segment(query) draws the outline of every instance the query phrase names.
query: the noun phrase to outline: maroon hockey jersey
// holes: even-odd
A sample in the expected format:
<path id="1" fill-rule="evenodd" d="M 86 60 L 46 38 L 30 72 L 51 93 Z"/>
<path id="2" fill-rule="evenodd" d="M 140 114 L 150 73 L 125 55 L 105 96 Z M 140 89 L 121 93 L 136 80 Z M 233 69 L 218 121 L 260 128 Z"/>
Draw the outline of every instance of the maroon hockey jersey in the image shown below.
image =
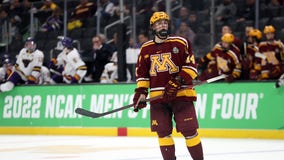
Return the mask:
<path id="1" fill-rule="evenodd" d="M 150 97 L 154 97 L 162 94 L 164 87 L 170 79 L 175 77 L 179 75 L 185 80 L 186 84 L 181 87 L 186 87 L 186 85 L 191 85 L 193 79 L 197 78 L 197 72 L 195 59 L 194 55 L 192 51 L 191 43 L 186 39 L 178 36 L 170 36 L 162 43 L 156 43 L 152 40 L 147 42 L 142 45 L 138 59 L 136 71 L 137 87 L 141 87 L 150 88 Z M 193 88 L 189 88 L 180 90 L 177 94 L 177 99 L 181 99 L 196 100 L 196 93 Z M 161 100 L 157 100 L 150 103 L 155 103 Z"/>
<path id="2" fill-rule="evenodd" d="M 284 47 L 282 42 L 274 40 L 275 41 L 265 41 L 261 42 L 259 46 L 259 50 L 262 55 L 264 55 L 264 57 L 261 61 L 261 74 L 263 79 L 276 79 L 280 77 L 280 76 L 284 71 Z"/>
<path id="3" fill-rule="evenodd" d="M 203 57 L 201 59 L 199 65 L 202 68 L 206 68 L 201 74 L 199 78 L 201 80 L 205 80 L 222 74 L 229 75 L 233 75 L 233 77 L 238 78 L 241 76 L 241 71 L 242 69 L 240 52 L 239 48 L 232 44 L 230 49 L 226 50 L 221 46 L 221 43 L 217 43 L 212 50 Z"/>

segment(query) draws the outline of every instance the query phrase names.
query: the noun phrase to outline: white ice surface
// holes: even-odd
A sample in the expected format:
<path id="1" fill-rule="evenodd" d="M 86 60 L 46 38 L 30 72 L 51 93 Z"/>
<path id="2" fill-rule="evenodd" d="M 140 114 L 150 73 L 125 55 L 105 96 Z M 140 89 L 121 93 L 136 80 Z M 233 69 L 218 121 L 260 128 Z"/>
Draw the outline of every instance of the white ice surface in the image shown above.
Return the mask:
<path id="1" fill-rule="evenodd" d="M 30 136 L 14 135 L 0 135 L 0 159 L 3 160 L 162 160 L 158 144 L 157 138 L 153 137 L 109 137 L 87 136 L 41 136 L 34 135 Z M 284 140 L 251 139 L 234 139 L 222 138 L 218 139 L 214 138 L 202 138 L 205 160 L 284 160 Z M 184 139 L 180 137 L 174 137 L 176 149 L 177 160 L 191 160 L 191 159 L 185 145 Z"/>

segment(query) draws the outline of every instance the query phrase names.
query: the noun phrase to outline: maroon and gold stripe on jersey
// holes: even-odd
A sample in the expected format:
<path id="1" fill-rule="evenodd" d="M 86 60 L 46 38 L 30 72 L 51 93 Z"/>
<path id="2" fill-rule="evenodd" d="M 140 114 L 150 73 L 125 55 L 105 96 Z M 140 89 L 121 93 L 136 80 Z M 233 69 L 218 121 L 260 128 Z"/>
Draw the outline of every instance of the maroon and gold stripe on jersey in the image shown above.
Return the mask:
<path id="1" fill-rule="evenodd" d="M 192 79 L 195 79 L 197 76 L 196 64 L 194 55 L 192 51 L 191 44 L 187 39 L 177 36 L 171 36 L 166 39 L 164 43 L 156 43 L 152 40 L 144 43 L 141 49 L 137 64 L 136 72 L 137 82 L 137 87 L 143 87 L 150 88 L 150 97 L 154 97 L 160 95 L 164 89 L 164 87 L 170 79 L 175 77 L 179 74 L 186 82 L 185 86 L 192 84 Z M 194 89 L 186 89 L 178 92 L 177 97 L 196 99 L 196 93 Z"/>

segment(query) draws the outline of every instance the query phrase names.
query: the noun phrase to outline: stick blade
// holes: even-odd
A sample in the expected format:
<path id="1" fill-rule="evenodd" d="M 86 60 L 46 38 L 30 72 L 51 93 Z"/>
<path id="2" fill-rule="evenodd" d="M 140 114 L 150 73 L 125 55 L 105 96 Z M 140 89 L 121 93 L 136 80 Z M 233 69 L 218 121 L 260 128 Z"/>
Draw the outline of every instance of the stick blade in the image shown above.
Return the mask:
<path id="1" fill-rule="evenodd" d="M 101 116 L 101 114 L 100 114 L 86 110 L 82 108 L 76 108 L 75 111 L 75 113 L 85 116 L 93 118 L 97 118 Z"/>

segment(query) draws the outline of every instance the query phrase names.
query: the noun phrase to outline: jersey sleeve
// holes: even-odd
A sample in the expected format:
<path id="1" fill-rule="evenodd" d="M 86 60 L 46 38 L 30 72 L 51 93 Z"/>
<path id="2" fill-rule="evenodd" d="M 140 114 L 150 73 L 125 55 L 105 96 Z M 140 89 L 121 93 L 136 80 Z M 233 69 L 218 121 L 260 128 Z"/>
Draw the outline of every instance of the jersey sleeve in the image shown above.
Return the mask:
<path id="1" fill-rule="evenodd" d="M 143 87 L 144 88 L 149 88 L 150 86 L 150 81 L 149 68 L 146 66 L 149 66 L 149 55 L 145 54 L 145 52 L 146 52 L 142 45 L 141 51 L 140 49 L 140 54 L 139 54 L 136 66 L 136 74 L 137 88 Z"/>
<path id="2" fill-rule="evenodd" d="M 35 53 L 32 54 L 35 54 L 35 57 L 33 61 L 33 65 L 34 65 L 32 70 L 31 75 L 32 76 L 36 78 L 40 78 L 39 77 L 41 73 L 41 68 L 43 64 L 44 56 L 42 51 L 36 50 Z"/>
<path id="3" fill-rule="evenodd" d="M 184 48 L 185 50 L 183 58 L 183 63 L 181 67 L 181 72 L 180 70 L 179 76 L 180 76 L 184 79 L 186 84 L 192 84 L 192 80 L 196 78 L 198 74 L 196 67 L 197 67 L 195 56 L 192 50 L 192 48 L 191 44 L 187 39 L 186 42 L 184 46 L 186 48 Z"/>

